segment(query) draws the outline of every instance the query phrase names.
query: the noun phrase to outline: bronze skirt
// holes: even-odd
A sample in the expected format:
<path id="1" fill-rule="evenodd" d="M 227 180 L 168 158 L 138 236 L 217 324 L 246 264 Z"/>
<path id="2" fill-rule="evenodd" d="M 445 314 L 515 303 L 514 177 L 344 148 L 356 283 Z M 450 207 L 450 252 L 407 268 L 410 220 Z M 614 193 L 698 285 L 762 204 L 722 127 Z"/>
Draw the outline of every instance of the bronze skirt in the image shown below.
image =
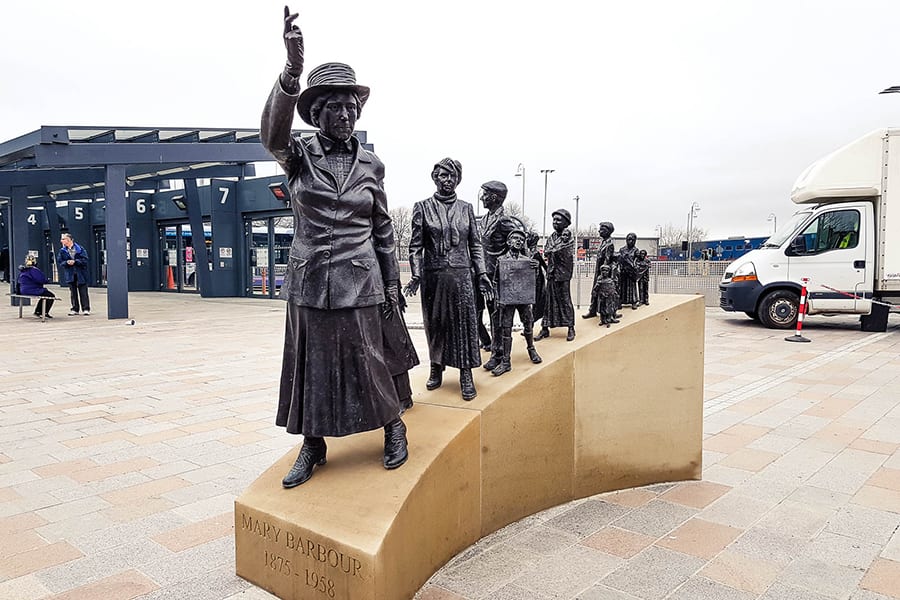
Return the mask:
<path id="1" fill-rule="evenodd" d="M 426 271 L 422 287 L 422 302 L 424 326 L 429 347 L 430 362 L 455 368 L 477 368 L 481 363 L 475 304 L 475 293 L 471 272 L 469 268 L 447 268 L 439 271 L 433 270 Z"/>
<path id="2" fill-rule="evenodd" d="M 546 303 L 542 319 L 542 327 L 550 328 L 559 327 L 569 327 L 574 326 L 574 309 L 571 294 L 571 280 L 559 281 L 550 280 L 547 283 Z"/>
<path id="3" fill-rule="evenodd" d="M 320 437 L 336 437 L 380 428 L 399 417 L 399 402 L 391 373 L 386 361 L 380 309 L 376 306 L 328 310 L 299 306 L 288 301 L 282 371 L 276 425 L 284 427 L 289 433 Z"/>

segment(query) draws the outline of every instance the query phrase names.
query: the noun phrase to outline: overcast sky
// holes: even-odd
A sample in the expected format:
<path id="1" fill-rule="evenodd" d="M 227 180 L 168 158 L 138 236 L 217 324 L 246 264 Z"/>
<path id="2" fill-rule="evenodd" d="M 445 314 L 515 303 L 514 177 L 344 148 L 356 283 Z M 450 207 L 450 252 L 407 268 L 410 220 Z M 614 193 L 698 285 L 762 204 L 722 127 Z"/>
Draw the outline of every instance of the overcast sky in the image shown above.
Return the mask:
<path id="1" fill-rule="evenodd" d="M 431 166 L 446 155 L 463 162 L 459 196 L 474 203 L 480 183 L 496 178 L 509 185 L 509 202 L 522 203 L 522 178 L 514 176 L 520 162 L 525 166 L 525 209 L 541 228 L 545 182 L 540 169 L 556 169 L 548 178 L 548 212 L 564 206 L 574 213 L 574 196 L 580 195 L 580 225 L 611 220 L 618 234 L 633 231 L 650 237 L 658 224 L 685 227 L 691 202 L 700 203 L 696 224 L 716 237 L 766 235 L 771 232 L 770 212 L 785 220 L 795 210 L 788 197 L 794 180 L 809 163 L 873 129 L 900 125 L 900 94 L 878 95 L 879 90 L 900 83 L 900 35 L 900 1 L 638 1 L 629 2 L 460 0 L 454 2 L 345 0 L 291 5 L 306 39 L 306 71 L 325 61 L 348 62 L 372 93 L 359 121 L 385 165 L 389 205 L 410 205 L 432 193 Z M 284 62 L 282 32 L 283 3 L 272 1 L 157 0 L 152 3 L 53 0 L 5 3 L 0 11 L 0 140 L 4 141 L 46 125 L 185 127 L 258 127 L 260 110 Z"/>

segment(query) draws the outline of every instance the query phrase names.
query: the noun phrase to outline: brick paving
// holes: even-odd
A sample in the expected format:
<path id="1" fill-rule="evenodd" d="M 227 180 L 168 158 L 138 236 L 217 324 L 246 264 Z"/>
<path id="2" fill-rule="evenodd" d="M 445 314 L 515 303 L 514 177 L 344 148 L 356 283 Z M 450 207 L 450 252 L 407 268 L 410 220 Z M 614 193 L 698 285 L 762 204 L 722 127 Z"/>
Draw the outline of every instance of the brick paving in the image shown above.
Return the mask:
<path id="1" fill-rule="evenodd" d="M 900 347 L 893 319 L 888 333 L 864 333 L 851 317 L 811 318 L 803 326 L 810 345 L 784 342 L 785 333 L 763 329 L 746 318 L 707 308 L 703 481 L 662 484 L 585 498 L 539 513 L 492 534 L 454 558 L 419 591 L 418 600 L 657 600 L 883 600 L 900 598 Z M 203 299 L 185 294 L 131 293 L 130 305 L 136 324 L 106 320 L 103 291 L 92 289 L 93 316 L 19 320 L 14 307 L 0 312 L 0 599 L 260 599 L 273 597 L 234 575 L 232 500 L 257 476 L 298 442 L 272 425 L 283 325 L 283 303 L 256 299 Z M 425 357 L 424 332 L 413 329 L 414 342 Z M 413 303 L 408 320 L 416 323 L 418 306 Z"/>

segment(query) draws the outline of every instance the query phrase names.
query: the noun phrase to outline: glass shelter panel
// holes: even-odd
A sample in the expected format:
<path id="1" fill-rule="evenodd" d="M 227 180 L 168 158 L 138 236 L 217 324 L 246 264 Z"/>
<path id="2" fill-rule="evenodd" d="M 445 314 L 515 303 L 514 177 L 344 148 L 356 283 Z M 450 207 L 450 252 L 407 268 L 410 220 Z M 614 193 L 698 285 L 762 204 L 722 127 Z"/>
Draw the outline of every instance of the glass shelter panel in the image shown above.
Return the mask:
<path id="1" fill-rule="evenodd" d="M 250 226 L 249 271 L 251 278 L 251 295 L 267 297 L 271 296 L 271 274 L 270 261 L 271 255 L 270 251 L 271 245 L 269 227 L 270 219 L 257 219 L 250 221 Z"/>
<path id="2" fill-rule="evenodd" d="M 97 257 L 97 274 L 98 280 L 95 284 L 102 286 L 107 286 L 107 257 L 106 230 L 102 227 L 96 227 L 94 231 L 95 242 L 94 246 Z"/>
<path id="3" fill-rule="evenodd" d="M 276 297 L 281 289 L 284 280 L 288 265 L 291 245 L 293 237 L 293 215 L 289 216 L 277 217 L 273 218 L 273 238 L 274 242 L 273 253 L 273 273 L 274 277 L 273 288 Z"/>
<path id="4" fill-rule="evenodd" d="M 197 255 L 195 248 L 195 237 L 192 233 L 190 225 L 186 223 L 179 223 L 160 227 L 160 235 L 162 242 L 162 259 L 161 288 L 168 291 L 189 292 L 199 292 L 199 285 Z M 211 251 L 211 228 L 208 222 L 204 222 L 204 242 L 207 248 L 208 256 Z"/>
<path id="5" fill-rule="evenodd" d="M 283 215 L 281 216 L 268 216 L 245 220 L 245 232 L 247 243 L 249 266 L 248 270 L 249 276 L 248 288 L 251 296 L 274 298 L 278 296 L 286 274 L 289 260 L 291 243 L 293 239 L 293 215 Z"/>
<path id="6" fill-rule="evenodd" d="M 162 269 L 161 280 L 163 284 L 162 289 L 168 291 L 179 291 L 181 287 L 181 270 L 179 267 L 179 258 L 181 247 L 179 236 L 179 226 L 172 225 L 160 228 L 161 232 L 160 237 L 162 241 Z"/>

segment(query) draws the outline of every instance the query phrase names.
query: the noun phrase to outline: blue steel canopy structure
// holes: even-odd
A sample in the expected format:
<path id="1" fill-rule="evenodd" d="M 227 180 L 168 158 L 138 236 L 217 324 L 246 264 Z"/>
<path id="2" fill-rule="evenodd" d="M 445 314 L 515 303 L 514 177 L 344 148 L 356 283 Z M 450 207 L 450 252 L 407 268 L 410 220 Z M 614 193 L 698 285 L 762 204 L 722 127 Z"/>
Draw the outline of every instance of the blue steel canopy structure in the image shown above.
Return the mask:
<path id="1" fill-rule="evenodd" d="M 194 231 L 202 231 L 202 220 L 196 178 L 251 177 L 256 174 L 251 163 L 272 160 L 271 155 L 262 147 L 257 129 L 117 127 L 85 126 L 43 126 L 37 130 L 0 144 L 0 201 L 9 198 L 9 247 L 11 257 L 23 256 L 26 250 L 26 221 L 28 214 L 26 204 L 42 201 L 47 210 L 52 236 L 57 240 L 60 232 L 56 212 L 56 200 L 105 197 L 108 298 L 108 318 L 128 318 L 128 295 L 126 237 L 126 191 L 156 190 L 163 180 L 184 179 L 188 218 Z M 207 264 L 206 248 L 200 243 L 197 248 L 199 264 Z M 201 268 L 198 272 L 201 285 L 208 273 Z M 296 131 L 295 136 L 312 132 Z"/>

